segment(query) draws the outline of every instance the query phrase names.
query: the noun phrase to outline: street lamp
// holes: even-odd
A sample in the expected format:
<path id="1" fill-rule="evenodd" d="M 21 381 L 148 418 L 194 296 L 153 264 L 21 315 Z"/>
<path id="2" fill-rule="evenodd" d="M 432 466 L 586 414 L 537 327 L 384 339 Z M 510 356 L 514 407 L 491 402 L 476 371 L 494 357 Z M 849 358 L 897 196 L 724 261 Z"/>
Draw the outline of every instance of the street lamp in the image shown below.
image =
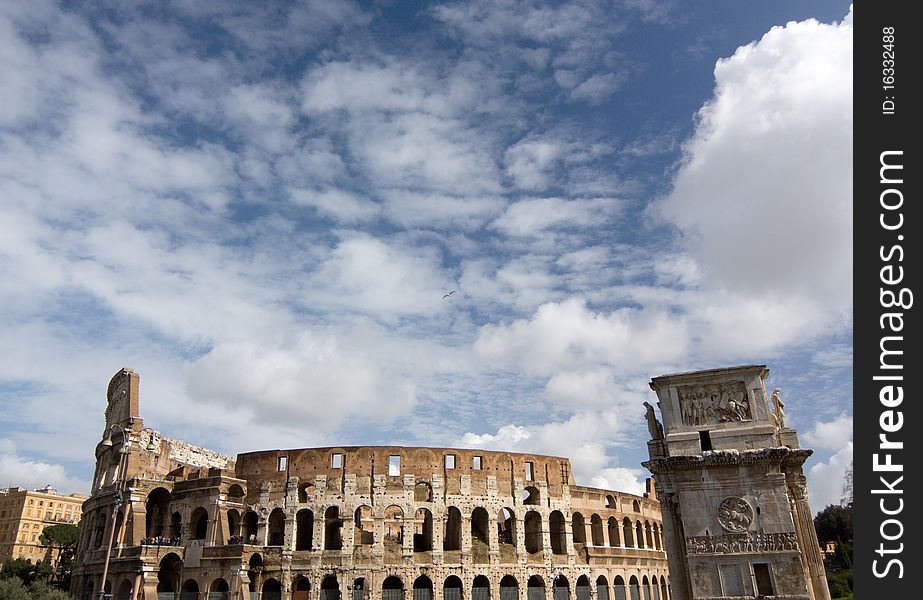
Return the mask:
<path id="1" fill-rule="evenodd" d="M 131 440 L 127 430 L 120 425 L 114 424 L 107 430 L 105 439 L 101 442 L 102 446 L 110 448 L 113 446 L 112 433 L 113 429 L 120 429 L 122 436 L 122 443 L 119 453 L 119 462 L 116 475 L 116 483 L 115 504 L 113 508 L 102 576 L 98 596 L 99 600 L 105 600 L 106 593 L 105 588 L 110 562 L 116 522 L 119 510 L 124 502 L 123 496 L 125 489 L 127 470 L 127 465 Z"/>

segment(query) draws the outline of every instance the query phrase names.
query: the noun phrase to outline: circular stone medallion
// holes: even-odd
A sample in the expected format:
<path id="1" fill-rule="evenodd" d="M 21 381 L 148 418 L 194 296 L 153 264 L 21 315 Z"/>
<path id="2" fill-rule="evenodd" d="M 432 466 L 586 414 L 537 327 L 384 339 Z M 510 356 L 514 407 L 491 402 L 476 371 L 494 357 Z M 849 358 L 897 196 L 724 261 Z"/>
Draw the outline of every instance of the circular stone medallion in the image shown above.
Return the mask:
<path id="1" fill-rule="evenodd" d="M 753 512 L 752 508 L 744 499 L 737 497 L 727 497 L 719 504 L 717 516 L 720 525 L 726 530 L 733 533 L 741 533 L 747 531 L 753 520 Z"/>

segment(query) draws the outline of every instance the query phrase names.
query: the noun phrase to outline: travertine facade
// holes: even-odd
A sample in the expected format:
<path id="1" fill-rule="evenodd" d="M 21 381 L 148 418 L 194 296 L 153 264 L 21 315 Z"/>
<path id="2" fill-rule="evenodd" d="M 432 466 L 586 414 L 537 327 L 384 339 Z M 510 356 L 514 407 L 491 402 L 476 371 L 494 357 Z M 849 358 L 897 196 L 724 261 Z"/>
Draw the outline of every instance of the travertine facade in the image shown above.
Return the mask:
<path id="1" fill-rule="evenodd" d="M 274 450 L 241 454 L 234 459 L 167 439 L 143 426 L 138 411 L 138 375 L 124 369 L 110 382 L 105 433 L 113 442 L 97 446 L 97 471 L 93 492 L 85 505 L 86 521 L 71 590 L 77 598 L 93 598 L 102 584 L 120 600 L 194 600 L 321 599 L 428 600 L 567 600 L 670 600 L 670 590 L 659 508 L 652 482 L 645 497 L 575 485 L 567 458 L 442 448 L 356 447 Z M 113 541 L 107 577 L 102 579 L 109 536 Z"/>
<path id="2" fill-rule="evenodd" d="M 721 598 L 770 596 L 795 599 L 830 600 L 808 501 L 802 465 L 812 451 L 799 448 L 796 431 L 787 427 L 780 390 L 773 392 L 771 412 L 764 384 L 768 371 L 762 364 L 664 376 L 651 380 L 663 418 L 663 424 L 649 427 L 653 438 L 648 444 L 650 460 L 644 464 L 655 474 L 664 518 L 664 531 L 675 600 L 716 600 Z M 657 417 L 648 409 L 649 426 Z"/>

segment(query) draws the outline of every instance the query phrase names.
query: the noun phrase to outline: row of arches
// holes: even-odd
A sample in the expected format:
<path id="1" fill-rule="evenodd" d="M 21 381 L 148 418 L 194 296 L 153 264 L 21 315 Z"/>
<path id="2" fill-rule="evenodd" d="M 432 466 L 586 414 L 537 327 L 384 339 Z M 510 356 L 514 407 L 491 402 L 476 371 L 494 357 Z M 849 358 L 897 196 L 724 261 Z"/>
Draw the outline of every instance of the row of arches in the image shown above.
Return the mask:
<path id="1" fill-rule="evenodd" d="M 653 575 L 630 576 L 627 581 L 621 576 L 615 576 L 611 582 L 604 576 L 599 576 L 593 584 L 587 575 L 581 575 L 576 582 L 574 600 L 590 600 L 592 596 L 591 585 L 595 588 L 596 600 L 670 600 L 669 587 L 666 577 Z M 462 580 L 457 576 L 451 575 L 442 582 L 442 600 L 466 600 L 470 592 L 470 600 L 491 600 L 491 583 L 487 576 L 479 575 L 474 578 L 470 591 L 466 593 Z M 526 600 L 571 600 L 570 581 L 563 575 L 555 576 L 551 582 L 551 598 L 549 599 L 545 580 L 540 575 L 532 575 L 526 583 Z M 384 579 L 381 586 L 381 600 L 408 600 L 404 582 L 400 577 L 392 575 Z M 409 588 L 412 600 L 434 600 L 434 582 L 427 575 L 421 575 L 414 580 Z M 282 600 L 282 583 L 272 576 L 262 582 L 258 589 L 251 583 L 251 592 L 261 591 L 261 600 Z M 341 600 L 340 582 L 334 574 L 322 578 L 319 593 L 320 600 Z M 506 575 L 499 582 L 500 600 L 520 600 L 520 583 L 513 575 Z M 308 600 L 313 586 L 307 577 L 297 576 L 291 586 L 291 600 Z M 352 593 L 352 600 L 367 600 L 371 592 L 365 578 L 356 578 L 349 587 Z M 213 581 L 208 590 L 208 600 L 226 600 L 228 591 L 227 584 L 223 577 Z M 197 581 L 189 579 L 180 588 L 180 600 L 197 600 L 191 594 L 198 594 L 199 588 Z"/>
<path id="2" fill-rule="evenodd" d="M 571 523 L 573 543 L 605 547 L 608 532 L 608 546 L 662 549 L 662 534 L 659 524 L 637 520 L 633 523 L 626 517 L 620 522 L 614 517 L 610 517 L 605 527 L 598 514 L 591 515 L 588 541 L 586 523 L 582 513 L 574 512 Z M 411 535 L 413 552 L 426 552 L 434 549 L 434 517 L 428 508 L 418 508 L 410 519 L 406 518 L 403 509 L 395 504 L 384 510 L 382 541 L 386 548 L 402 548 L 407 535 Z M 331 506 L 325 510 L 323 518 L 323 550 L 341 550 L 344 546 L 344 528 L 350 524 L 341 516 L 339 506 Z M 449 506 L 442 517 L 442 551 L 459 551 L 462 547 L 462 513 L 457 507 Z M 357 546 L 375 544 L 375 521 L 370 505 L 361 505 L 352 514 L 353 544 Z M 542 516 L 538 511 L 528 510 L 522 522 L 525 551 L 531 554 L 541 552 L 545 546 Z M 477 507 L 471 512 L 469 535 L 473 551 L 490 546 L 491 517 L 485 508 Z M 295 515 L 294 550 L 314 550 L 315 516 L 311 509 L 301 509 Z M 242 518 L 236 508 L 227 512 L 228 528 L 231 536 L 241 536 L 244 542 L 256 543 L 258 517 L 254 511 L 248 511 Z M 502 508 L 494 521 L 499 545 L 517 546 L 517 517 L 511 508 Z M 550 512 L 548 523 L 550 549 L 553 554 L 566 554 L 567 548 L 565 517 L 560 510 Z M 270 513 L 267 523 L 267 546 L 281 546 L 285 544 L 286 514 L 280 507 Z M 193 514 L 193 523 L 197 524 L 194 536 L 199 535 L 198 527 L 204 527 L 207 517 L 202 508 L 202 515 Z"/>

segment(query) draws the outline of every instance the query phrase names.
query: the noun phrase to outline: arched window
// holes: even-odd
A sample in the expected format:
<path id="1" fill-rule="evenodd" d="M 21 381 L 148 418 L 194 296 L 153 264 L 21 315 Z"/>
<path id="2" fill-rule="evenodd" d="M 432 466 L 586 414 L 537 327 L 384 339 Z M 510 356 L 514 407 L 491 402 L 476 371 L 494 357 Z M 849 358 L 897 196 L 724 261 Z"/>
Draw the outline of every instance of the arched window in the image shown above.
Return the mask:
<path id="1" fill-rule="evenodd" d="M 576 511 L 572 516 L 572 520 L 573 540 L 575 544 L 586 544 L 586 534 L 585 521 L 583 515 Z"/>
<path id="2" fill-rule="evenodd" d="M 180 600 L 198 600 L 199 590 L 198 583 L 193 579 L 188 579 L 182 584 L 180 595 Z"/>
<path id="3" fill-rule="evenodd" d="M 653 600 L 661 600 L 659 587 L 657 577 L 652 575 L 650 582 L 650 584 Z"/>
<path id="4" fill-rule="evenodd" d="M 145 532 L 145 537 L 158 537 L 165 536 L 166 526 L 168 519 L 171 496 L 170 492 L 163 488 L 156 488 L 149 495 L 146 503 Z"/>
<path id="5" fill-rule="evenodd" d="M 367 587 L 366 580 L 365 578 L 356 578 L 353 583 L 352 600 L 367 600 L 369 591 Z"/>
<path id="6" fill-rule="evenodd" d="M 333 575 L 329 575 L 324 577 L 321 583 L 321 595 L 320 600 L 340 600 L 341 595 L 340 592 L 339 583 L 337 577 Z"/>
<path id="7" fill-rule="evenodd" d="M 638 500 L 634 500 L 633 503 L 633 512 L 637 513 L 641 513 L 641 508 L 640 504 Z"/>
<path id="8" fill-rule="evenodd" d="M 276 508 L 269 514 L 268 527 L 268 546 L 283 546 L 285 537 L 285 516 L 284 511 L 280 508 Z"/>
<path id="9" fill-rule="evenodd" d="M 356 509 L 354 519 L 354 544 L 359 545 L 370 545 L 374 543 L 374 521 L 371 506 L 363 505 Z"/>
<path id="10" fill-rule="evenodd" d="M 416 483 L 414 490 L 414 500 L 417 502 L 432 502 L 432 488 L 430 484 L 424 481 L 421 481 Z"/>
<path id="11" fill-rule="evenodd" d="M 518 560 L 517 553 L 516 522 L 515 514 L 510 508 L 504 508 L 499 511 L 497 523 L 500 562 L 504 564 L 514 563 Z"/>
<path id="12" fill-rule="evenodd" d="M 487 577 L 483 575 L 478 575 L 473 579 L 472 594 L 471 600 L 490 600 L 490 583 Z"/>
<path id="13" fill-rule="evenodd" d="M 238 484 L 232 484 L 228 489 L 228 501 L 238 503 L 243 503 L 245 495 L 243 488 Z"/>
<path id="14" fill-rule="evenodd" d="M 331 506 L 326 509 L 324 516 L 324 548 L 328 550 L 342 550 L 342 534 L 341 536 L 343 522 L 339 515 L 339 508 L 336 506 Z"/>
<path id="15" fill-rule="evenodd" d="M 546 600 L 545 585 L 544 581 L 539 575 L 534 575 L 529 578 L 527 586 L 527 600 Z"/>
<path id="16" fill-rule="evenodd" d="M 451 506 L 446 510 L 444 524 L 443 551 L 459 551 L 461 548 L 461 513 L 457 507 Z"/>
<path id="17" fill-rule="evenodd" d="M 599 576 L 596 581 L 596 600 L 609 600 L 609 593 L 608 582 L 605 576 Z"/>
<path id="18" fill-rule="evenodd" d="M 273 578 L 269 578 L 263 583 L 261 600 L 281 600 L 281 593 L 282 591 L 280 582 Z"/>
<path id="19" fill-rule="evenodd" d="M 116 600 L 130 600 L 132 592 L 133 586 L 131 580 L 125 579 L 121 584 L 118 589 L 116 596 Z M 220 600 L 225 600 L 223 599 L 217 599 Z"/>
<path id="20" fill-rule="evenodd" d="M 433 584 L 429 577 L 422 575 L 416 579 L 413 584 L 413 600 L 433 600 Z"/>
<path id="21" fill-rule="evenodd" d="M 628 517 L 624 517 L 622 522 L 623 536 L 623 540 L 625 547 L 636 547 L 635 544 L 632 525 Z"/>
<path id="22" fill-rule="evenodd" d="M 613 581 L 612 585 L 613 589 L 614 600 L 626 600 L 626 592 L 625 583 L 624 579 L 620 576 L 616 576 Z"/>
<path id="23" fill-rule="evenodd" d="M 645 548 L 644 539 L 644 531 L 642 523 L 638 520 L 635 525 L 635 536 L 637 544 L 635 545 L 639 548 Z"/>
<path id="24" fill-rule="evenodd" d="M 246 512 L 242 521 L 243 531 L 244 543 L 249 544 L 257 544 L 258 516 L 256 512 L 251 510 Z"/>
<path id="25" fill-rule="evenodd" d="M 402 600 L 403 596 L 403 582 L 399 577 L 393 576 L 389 576 L 384 581 L 382 585 L 382 600 Z"/>
<path id="26" fill-rule="evenodd" d="M 310 509 L 301 509 L 296 514 L 296 540 L 295 551 L 313 550 L 313 544 L 314 516 Z"/>
<path id="27" fill-rule="evenodd" d="M 651 600 L 651 590 L 648 578 L 645 574 L 642 579 L 643 596 L 644 600 Z"/>
<path id="28" fill-rule="evenodd" d="M 386 508 L 384 512 L 384 545 L 386 557 L 399 560 L 402 553 L 403 539 L 403 511 L 399 506 L 391 505 Z"/>
<path id="29" fill-rule="evenodd" d="M 607 495 L 605 499 L 605 504 L 606 508 L 613 509 L 617 507 L 616 501 L 613 495 Z"/>
<path id="30" fill-rule="evenodd" d="M 542 530 L 542 523 L 540 514 L 536 511 L 532 510 L 527 512 L 524 521 L 524 527 L 526 551 L 530 554 L 534 554 L 542 551 L 543 547 Z"/>
<path id="31" fill-rule="evenodd" d="M 208 600 L 228 600 L 229 594 L 229 586 L 226 580 L 219 578 L 212 582 L 209 588 Z"/>
<path id="32" fill-rule="evenodd" d="M 549 518 L 550 540 L 552 553 L 558 555 L 562 555 L 566 554 L 566 543 L 565 520 L 563 514 L 559 511 L 555 510 L 550 514 Z"/>
<path id="33" fill-rule="evenodd" d="M 443 590 L 443 600 L 462 600 L 462 584 L 461 579 L 453 575 L 445 579 Z"/>
<path id="34" fill-rule="evenodd" d="M 298 491 L 298 498 L 300 503 L 305 503 L 309 502 L 314 499 L 315 491 L 315 487 L 313 482 L 307 481 L 299 484 Z"/>
<path id="35" fill-rule="evenodd" d="M 157 593 L 165 593 L 174 594 L 177 588 L 178 583 L 182 568 L 182 561 L 177 554 L 170 552 L 161 559 L 157 577 L 158 576 Z"/>
<path id="36" fill-rule="evenodd" d="M 523 505 L 539 505 L 541 500 L 539 490 L 533 486 L 529 486 L 524 489 L 523 498 Z"/>
<path id="37" fill-rule="evenodd" d="M 619 547 L 619 530 L 620 528 L 617 520 L 613 517 L 609 517 L 608 522 L 608 527 L 609 547 Z"/>
<path id="38" fill-rule="evenodd" d="M 472 513 L 471 518 L 471 550 L 473 562 L 477 564 L 489 563 L 489 513 L 482 507 L 476 507 Z"/>
<path id="39" fill-rule="evenodd" d="M 248 563 L 248 575 L 249 581 L 248 590 L 251 594 L 251 597 L 259 591 L 259 580 L 261 569 L 263 562 L 261 555 L 259 553 L 255 553 L 250 556 Z"/>
<path id="40" fill-rule="evenodd" d="M 636 576 L 631 576 L 629 580 L 629 594 L 630 600 L 640 600 L 640 595 L 639 584 L 638 580 Z"/>
<path id="41" fill-rule="evenodd" d="M 190 519 L 190 530 L 191 538 L 197 540 L 205 540 L 206 538 L 208 526 L 208 514 L 204 507 L 199 507 L 194 510 Z"/>
<path id="42" fill-rule="evenodd" d="M 515 515 L 513 511 L 507 508 L 504 508 L 499 511 L 498 518 L 498 541 L 501 545 L 505 544 L 515 546 L 516 542 L 515 527 Z"/>
<path id="43" fill-rule="evenodd" d="M 240 513 L 235 509 L 230 509 L 227 513 L 227 531 L 228 537 L 227 544 L 237 544 L 241 543 L 240 535 L 241 525 Z"/>
<path id="44" fill-rule="evenodd" d="M 308 600 L 310 593 L 310 581 L 307 577 L 301 576 L 295 579 L 292 589 L 292 600 Z"/>
<path id="45" fill-rule="evenodd" d="M 569 583 L 566 577 L 562 575 L 554 577 L 553 584 L 553 596 L 554 600 L 570 600 L 569 593 Z"/>
<path id="46" fill-rule="evenodd" d="M 414 533 L 413 542 L 414 552 L 427 552 L 433 550 L 433 521 L 432 514 L 427 508 L 420 508 L 415 512 L 414 521 Z"/>
<path id="47" fill-rule="evenodd" d="M 591 518 L 591 530 L 593 546 L 600 547 L 605 546 L 605 542 L 603 533 L 603 529 L 601 517 L 597 514 L 593 514 Z"/>
<path id="48" fill-rule="evenodd" d="M 576 595 L 576 600 L 590 600 L 591 594 L 590 579 L 585 575 L 581 575 L 577 580 L 575 589 Z"/>
<path id="49" fill-rule="evenodd" d="M 650 521 L 645 521 L 644 524 L 646 544 L 646 548 L 653 548 L 655 547 L 653 539 L 653 533 Z"/>
<path id="50" fill-rule="evenodd" d="M 500 600 L 518 600 L 519 593 L 518 590 L 518 582 L 514 576 L 506 575 L 500 580 Z"/>
<path id="51" fill-rule="evenodd" d="M 668 593 L 668 585 L 666 580 L 664 576 L 660 576 L 660 584 L 661 594 L 662 600 L 670 600 Z"/>

